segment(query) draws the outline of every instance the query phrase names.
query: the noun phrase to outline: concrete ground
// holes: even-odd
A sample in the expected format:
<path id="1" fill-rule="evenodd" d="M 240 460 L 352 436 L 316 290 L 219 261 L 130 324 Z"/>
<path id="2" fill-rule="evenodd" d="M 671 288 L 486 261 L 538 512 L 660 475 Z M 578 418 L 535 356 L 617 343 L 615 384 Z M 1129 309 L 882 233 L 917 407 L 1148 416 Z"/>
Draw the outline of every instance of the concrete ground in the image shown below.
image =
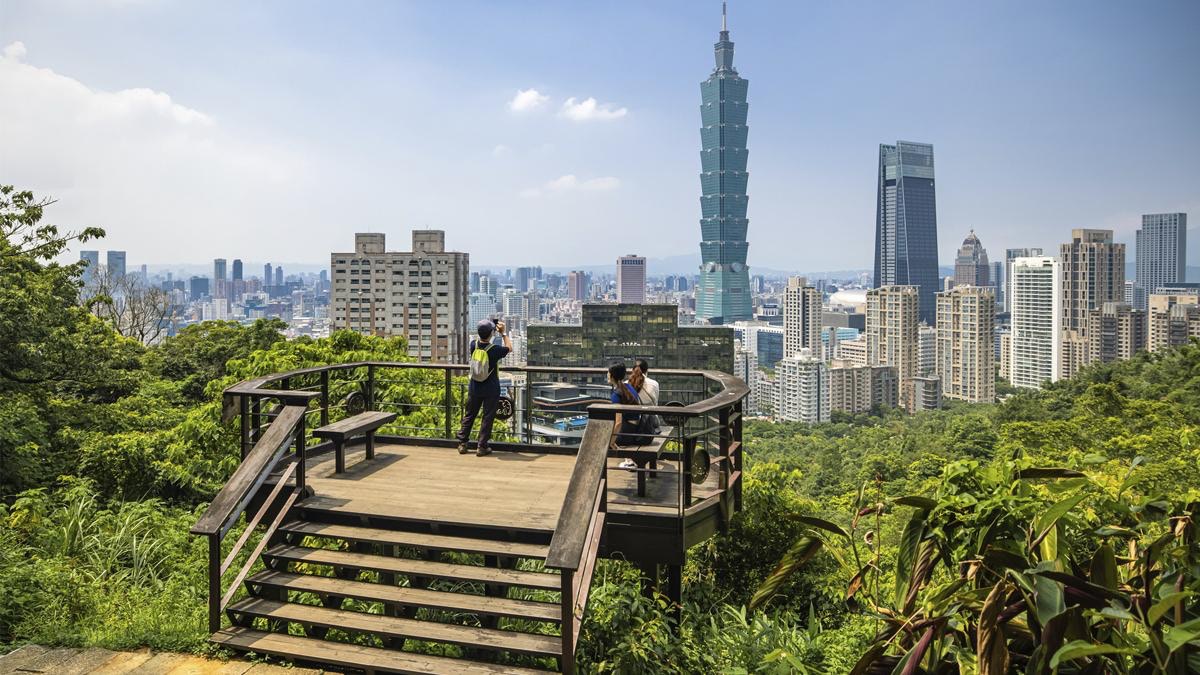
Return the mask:
<path id="1" fill-rule="evenodd" d="M 35 645 L 26 645 L 0 657 L 0 675 L 81 675 L 85 674 L 112 675 L 316 675 L 336 672 L 315 669 L 286 667 L 243 660 L 218 660 L 189 655 L 144 650 L 133 652 L 118 652 L 102 649 L 47 648 Z"/>

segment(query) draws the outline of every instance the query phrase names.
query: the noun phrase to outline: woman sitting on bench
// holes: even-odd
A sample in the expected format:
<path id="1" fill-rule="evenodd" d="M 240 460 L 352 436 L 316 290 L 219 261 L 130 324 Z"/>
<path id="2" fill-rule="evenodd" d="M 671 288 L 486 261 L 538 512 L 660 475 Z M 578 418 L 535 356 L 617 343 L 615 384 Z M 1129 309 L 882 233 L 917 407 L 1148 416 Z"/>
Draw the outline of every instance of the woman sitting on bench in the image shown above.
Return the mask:
<path id="1" fill-rule="evenodd" d="M 618 413 L 615 418 L 614 434 L 610 442 L 610 449 L 644 446 L 652 442 L 653 429 L 646 422 L 650 421 L 648 416 L 632 413 Z M 632 382 L 626 381 L 626 367 L 619 362 L 609 367 L 608 376 L 609 382 L 612 387 L 611 402 L 616 404 L 637 405 L 641 403 L 639 392 Z M 632 460 L 626 460 L 622 465 L 626 463 L 633 465 Z"/>

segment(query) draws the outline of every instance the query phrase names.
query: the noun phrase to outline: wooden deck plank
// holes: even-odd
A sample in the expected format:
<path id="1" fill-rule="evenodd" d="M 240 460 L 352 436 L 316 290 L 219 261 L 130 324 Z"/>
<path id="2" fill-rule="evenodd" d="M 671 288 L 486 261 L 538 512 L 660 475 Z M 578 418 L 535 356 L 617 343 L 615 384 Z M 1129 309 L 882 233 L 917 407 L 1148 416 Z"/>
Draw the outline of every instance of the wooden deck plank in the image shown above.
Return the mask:
<path id="1" fill-rule="evenodd" d="M 309 625 L 332 627 L 375 634 L 380 636 L 422 640 L 549 656 L 558 656 L 561 652 L 561 638 L 557 636 L 525 633 L 471 626 L 424 621 L 314 606 L 251 598 L 235 605 L 230 611 L 246 613 L 258 617 L 284 620 Z"/>
<path id="2" fill-rule="evenodd" d="M 488 555 L 507 556 L 534 559 L 544 559 L 549 546 L 544 545 L 421 533 L 312 522 L 292 521 L 281 526 L 280 531 L 294 534 L 409 547 L 431 550 L 456 551 Z"/>
<path id="3" fill-rule="evenodd" d="M 247 580 L 247 584 L 260 584 L 291 591 L 319 593 L 385 603 L 505 617 L 555 622 L 560 620 L 561 612 L 559 604 L 411 588 L 317 576 L 265 571 Z"/>
<path id="4" fill-rule="evenodd" d="M 558 591 L 561 585 L 561 577 L 556 574 L 457 564 L 354 552 L 281 545 L 269 549 L 264 555 L 278 560 L 301 563 L 360 568 L 374 571 L 417 576 L 526 587 Z"/>
<path id="5" fill-rule="evenodd" d="M 301 503 L 304 508 L 322 509 L 344 515 L 411 520 L 435 520 L 448 523 L 551 533 L 566 494 L 567 485 L 574 463 L 574 456 L 531 453 L 496 452 L 487 457 L 458 454 L 454 449 L 412 445 L 378 444 L 374 460 L 361 461 L 364 454 L 360 446 L 347 453 L 347 471 L 334 475 L 332 458 L 323 457 L 309 464 L 307 478 L 316 495 Z"/>
<path id="6" fill-rule="evenodd" d="M 435 674 L 494 675 L 505 673 L 521 675 L 544 675 L 545 671 L 426 655 L 305 638 L 277 633 L 270 633 L 237 627 L 232 627 L 213 634 L 212 641 L 223 646 L 240 650 L 292 658 L 301 653 L 303 659 L 353 668 L 382 669 L 406 674 L 425 675 Z"/>

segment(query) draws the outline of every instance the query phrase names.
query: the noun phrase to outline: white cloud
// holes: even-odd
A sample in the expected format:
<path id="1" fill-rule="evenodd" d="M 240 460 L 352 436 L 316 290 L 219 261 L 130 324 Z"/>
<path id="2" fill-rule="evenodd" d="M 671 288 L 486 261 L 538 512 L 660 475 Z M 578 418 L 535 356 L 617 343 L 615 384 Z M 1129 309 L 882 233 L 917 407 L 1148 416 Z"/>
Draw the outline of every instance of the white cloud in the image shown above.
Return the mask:
<path id="1" fill-rule="evenodd" d="M 541 107 L 549 100 L 549 96 L 542 94 L 534 88 L 519 90 L 514 97 L 508 104 L 510 109 L 515 112 L 526 112 L 535 110 Z"/>
<path id="2" fill-rule="evenodd" d="M 573 96 L 564 102 L 559 115 L 574 121 L 612 120 L 624 117 L 628 111 L 625 107 L 615 108 L 614 104 L 608 103 L 600 104 L 593 96 L 578 102 Z"/>
<path id="3" fill-rule="evenodd" d="M 511 149 L 506 145 L 502 144 L 498 144 L 492 149 L 491 153 L 493 157 L 501 157 L 506 155 L 510 153 Z"/>
<path id="4" fill-rule="evenodd" d="M 7 182 L 59 200 L 52 218 L 65 226 L 95 225 L 106 228 L 110 235 L 98 245 L 177 259 L 189 259 L 198 233 L 220 234 L 231 239 L 271 238 L 275 222 L 288 222 L 303 210 L 293 196 L 309 188 L 311 167 L 302 149 L 276 147 L 230 135 L 209 114 L 174 101 L 168 93 L 141 88 L 104 91 L 91 88 L 77 79 L 17 60 L 25 55 L 25 46 L 15 42 L 4 49 L 0 67 L 0 139 Z M 257 230 L 242 227 L 257 222 Z"/>
<path id="5" fill-rule="evenodd" d="M 601 192 L 614 190 L 620 187 L 620 179 L 609 176 L 580 180 L 575 174 L 567 174 L 544 183 L 541 187 L 523 189 L 519 194 L 522 198 L 535 198 L 547 193 L 590 192 Z"/>
<path id="6" fill-rule="evenodd" d="M 24 42 L 16 41 L 6 46 L 3 50 L 3 54 L 5 58 L 15 61 L 19 61 L 24 58 L 27 52 Z"/>

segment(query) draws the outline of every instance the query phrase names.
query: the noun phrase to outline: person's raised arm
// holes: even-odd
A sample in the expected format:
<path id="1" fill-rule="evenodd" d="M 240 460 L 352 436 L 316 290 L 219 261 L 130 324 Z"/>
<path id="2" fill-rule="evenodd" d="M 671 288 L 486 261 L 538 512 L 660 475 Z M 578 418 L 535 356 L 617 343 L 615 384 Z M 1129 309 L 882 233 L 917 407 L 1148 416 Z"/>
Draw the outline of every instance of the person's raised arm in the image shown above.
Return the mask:
<path id="1" fill-rule="evenodd" d="M 500 333 L 502 337 L 504 347 L 512 352 L 513 349 L 513 345 L 510 337 L 507 331 L 506 323 L 502 322 L 498 322 L 497 329 Z"/>

